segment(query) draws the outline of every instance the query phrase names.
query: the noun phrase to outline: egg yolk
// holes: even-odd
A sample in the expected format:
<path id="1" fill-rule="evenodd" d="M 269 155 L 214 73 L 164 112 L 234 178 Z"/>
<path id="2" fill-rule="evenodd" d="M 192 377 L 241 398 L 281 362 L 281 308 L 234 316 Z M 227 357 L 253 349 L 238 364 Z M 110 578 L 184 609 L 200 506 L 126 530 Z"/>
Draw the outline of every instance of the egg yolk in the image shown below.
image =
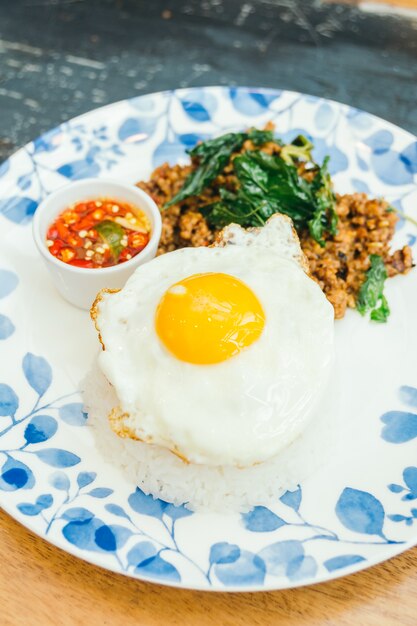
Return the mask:
<path id="1" fill-rule="evenodd" d="M 225 273 L 205 273 L 193 275 L 172 285 L 162 297 L 157 308 L 155 322 L 156 332 L 168 351 L 180 360 L 195 364 L 212 364 L 221 362 L 237 354 L 243 349 L 248 347 L 260 337 L 265 323 L 265 315 L 260 302 L 251 289 L 239 279 Z"/>

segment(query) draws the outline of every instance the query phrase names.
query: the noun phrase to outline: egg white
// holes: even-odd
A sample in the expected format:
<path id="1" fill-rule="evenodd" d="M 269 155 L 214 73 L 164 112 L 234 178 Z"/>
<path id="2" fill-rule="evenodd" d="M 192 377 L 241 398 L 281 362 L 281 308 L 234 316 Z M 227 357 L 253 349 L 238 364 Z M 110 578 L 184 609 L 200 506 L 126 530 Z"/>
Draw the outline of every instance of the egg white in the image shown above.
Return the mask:
<path id="1" fill-rule="evenodd" d="M 313 414 L 326 386 L 333 357 L 333 309 L 318 285 L 306 275 L 300 264 L 281 256 L 265 245 L 241 245 L 236 240 L 234 245 L 215 248 L 187 248 L 164 255 L 138 268 L 119 293 L 104 295 L 97 308 L 97 322 L 105 349 L 99 357 L 100 368 L 115 389 L 126 426 L 139 438 L 174 450 L 191 462 L 212 465 L 246 466 L 266 460 L 291 443 L 302 431 Z M 157 336 L 154 325 L 155 311 L 164 292 L 174 283 L 194 273 L 219 272 L 231 274 L 246 283 L 258 297 L 265 311 L 266 323 L 260 339 L 237 355 L 219 364 L 196 365 L 180 361 L 167 351 Z"/>

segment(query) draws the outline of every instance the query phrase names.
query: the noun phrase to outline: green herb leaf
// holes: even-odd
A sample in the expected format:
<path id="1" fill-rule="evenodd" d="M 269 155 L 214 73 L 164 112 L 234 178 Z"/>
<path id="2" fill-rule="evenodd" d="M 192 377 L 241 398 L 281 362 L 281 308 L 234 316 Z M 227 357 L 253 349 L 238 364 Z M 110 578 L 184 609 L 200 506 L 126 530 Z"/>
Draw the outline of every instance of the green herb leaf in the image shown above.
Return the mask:
<path id="1" fill-rule="evenodd" d="M 335 196 L 333 192 L 331 180 L 328 168 L 329 157 L 325 156 L 321 168 L 317 168 L 314 179 L 311 184 L 312 190 L 315 200 L 316 208 L 313 217 L 308 223 L 310 235 L 322 246 L 326 245 L 323 239 L 324 232 L 327 231 L 333 235 L 337 233 L 338 216 L 335 210 Z"/>
<path id="2" fill-rule="evenodd" d="M 121 242 L 124 232 L 123 228 L 118 224 L 111 220 L 105 220 L 95 225 L 94 229 L 95 228 L 104 242 L 107 243 L 111 251 L 113 258 L 117 264 L 120 254 L 123 249 Z"/>
<path id="3" fill-rule="evenodd" d="M 295 164 L 295 160 L 303 160 L 308 162 L 313 161 L 312 154 L 312 150 L 315 146 L 305 136 L 299 135 L 289 144 L 285 145 L 280 152 L 280 156 L 286 163 L 291 164 Z"/>
<path id="4" fill-rule="evenodd" d="M 199 158 L 199 165 L 186 179 L 182 188 L 165 206 L 165 209 L 172 205 L 180 202 L 191 196 L 198 195 L 214 180 L 227 164 L 232 153 L 241 148 L 244 142 L 247 137 L 247 133 L 229 133 L 217 138 L 198 144 L 188 153 L 194 158 Z"/>
<path id="5" fill-rule="evenodd" d="M 261 146 L 266 143 L 274 141 L 279 144 L 280 142 L 274 135 L 273 131 L 269 130 L 261 130 L 254 128 L 249 131 L 247 138 L 251 140 L 255 146 Z"/>
<path id="6" fill-rule="evenodd" d="M 384 283 L 387 277 L 386 267 L 381 256 L 372 254 L 370 256 L 371 266 L 366 273 L 366 278 L 359 291 L 356 305 L 359 312 L 364 315 L 371 310 L 371 319 L 378 322 L 386 322 L 390 312 L 389 306 L 383 293 Z"/>
<path id="7" fill-rule="evenodd" d="M 384 295 L 382 295 L 381 300 L 380 306 L 372 311 L 370 315 L 371 320 L 381 323 L 385 323 L 390 314 L 390 309 L 387 301 Z"/>
<path id="8" fill-rule="evenodd" d="M 221 172 L 228 162 L 232 154 L 242 148 L 244 142 L 248 139 L 252 140 L 255 145 L 259 146 L 274 139 L 273 132 L 253 129 L 246 133 L 229 133 L 219 137 L 199 144 L 189 151 L 190 156 L 199 159 L 199 165 L 187 178 L 182 188 L 165 206 L 166 208 L 172 205 L 180 202 L 191 196 L 199 195 Z"/>
<path id="9" fill-rule="evenodd" d="M 221 201 L 205 207 L 202 211 L 211 225 L 220 228 L 233 221 L 245 227 L 262 225 L 273 213 L 280 212 L 291 217 L 297 229 L 309 228 L 312 237 L 322 245 L 325 243 L 323 237 L 324 232 L 336 232 L 337 216 L 334 209 L 335 200 L 325 162 L 322 168 L 318 168 L 313 182 L 309 182 L 299 174 L 295 166 L 286 162 L 279 156 L 272 156 L 260 151 L 250 151 L 236 157 L 233 162 L 234 170 L 240 185 L 237 193 L 221 192 Z"/>

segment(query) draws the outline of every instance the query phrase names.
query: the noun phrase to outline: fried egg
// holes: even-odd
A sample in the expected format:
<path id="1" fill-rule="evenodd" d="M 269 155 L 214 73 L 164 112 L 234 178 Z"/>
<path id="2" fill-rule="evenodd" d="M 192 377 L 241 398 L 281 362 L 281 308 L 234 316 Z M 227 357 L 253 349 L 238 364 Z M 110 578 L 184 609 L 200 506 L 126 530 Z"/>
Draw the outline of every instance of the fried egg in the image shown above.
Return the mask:
<path id="1" fill-rule="evenodd" d="M 104 348 L 99 357 L 99 364 L 108 381 L 113 385 L 119 402 L 109 416 L 111 426 L 118 435 L 165 447 L 188 462 L 216 466 L 248 466 L 268 460 L 291 443 L 303 430 L 314 414 L 325 391 L 332 363 L 334 316 L 333 309 L 318 285 L 307 274 L 308 267 L 290 219 L 277 213 L 262 228 L 246 230 L 232 224 L 223 230 L 213 248 L 185 248 L 163 255 L 137 268 L 122 290 L 116 293 L 100 292 L 91 311 Z"/>

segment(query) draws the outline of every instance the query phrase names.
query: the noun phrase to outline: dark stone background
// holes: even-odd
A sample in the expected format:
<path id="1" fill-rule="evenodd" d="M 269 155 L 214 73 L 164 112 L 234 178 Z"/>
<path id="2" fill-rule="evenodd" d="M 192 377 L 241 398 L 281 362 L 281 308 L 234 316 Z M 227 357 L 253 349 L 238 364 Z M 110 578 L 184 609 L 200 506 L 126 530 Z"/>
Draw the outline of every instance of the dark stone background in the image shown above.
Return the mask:
<path id="1" fill-rule="evenodd" d="M 124 98 L 168 88 L 208 85 L 241 85 L 286 88 L 335 99 L 371 111 L 417 134 L 417 22 L 405 17 L 375 15 L 337 4 L 325 5 L 315 0 L 67 0 L 0 0 L 0 161 L 26 142 L 61 122 L 93 108 Z"/>

